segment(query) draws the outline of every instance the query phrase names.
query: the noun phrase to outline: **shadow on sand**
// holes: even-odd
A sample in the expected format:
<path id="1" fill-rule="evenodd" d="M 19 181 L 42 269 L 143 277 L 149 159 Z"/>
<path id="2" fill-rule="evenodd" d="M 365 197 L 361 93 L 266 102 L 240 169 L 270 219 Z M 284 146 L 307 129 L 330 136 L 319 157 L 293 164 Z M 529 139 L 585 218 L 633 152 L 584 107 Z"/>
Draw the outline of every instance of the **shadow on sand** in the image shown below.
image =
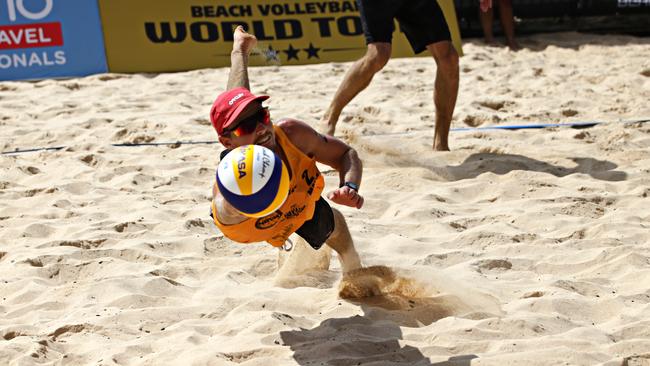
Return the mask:
<path id="1" fill-rule="evenodd" d="M 362 273 L 360 281 L 351 285 L 342 280 L 341 297 L 347 297 L 360 295 L 368 297 L 350 298 L 346 300 L 360 306 L 364 314 L 345 318 L 334 318 L 325 320 L 313 329 L 303 329 L 279 332 L 284 346 L 289 346 L 294 353 L 293 357 L 299 365 L 327 365 L 336 366 L 359 365 L 375 365 L 452 366 L 469 365 L 476 355 L 467 355 L 455 356 L 441 362 L 432 363 L 418 348 L 404 344 L 401 327 L 421 327 L 429 325 L 445 317 L 466 313 L 468 309 L 454 296 L 442 295 L 425 296 L 412 282 L 395 275 L 391 269 L 381 266 L 363 268 L 369 272 Z M 373 286 L 375 290 L 365 291 Z M 360 286 L 365 288 L 359 292 Z M 374 291 L 384 292 L 379 294 Z"/>
<path id="2" fill-rule="evenodd" d="M 454 356 L 445 361 L 433 363 L 416 347 L 403 344 L 403 336 L 400 326 L 407 327 L 419 322 L 423 326 L 448 316 L 452 315 L 441 300 L 423 304 L 413 304 L 416 317 L 410 317 L 407 310 L 397 310 L 389 311 L 377 306 L 380 301 L 391 307 L 395 305 L 394 299 L 383 299 L 379 296 L 368 299 L 372 305 L 361 304 L 364 314 L 346 318 L 327 319 L 314 328 L 279 332 L 284 346 L 289 346 L 294 353 L 293 357 L 299 365 L 329 365 L 333 366 L 368 365 L 459 366 L 469 366 L 476 355 Z M 403 319 L 406 324 L 399 322 Z M 387 316 L 382 319 L 382 314 Z"/>
<path id="3" fill-rule="evenodd" d="M 489 172 L 500 175 L 506 174 L 516 170 L 541 172 L 551 174 L 557 177 L 564 177 L 569 175 L 578 173 L 587 174 L 596 179 L 608 181 L 621 181 L 626 180 L 627 176 L 626 172 L 614 170 L 618 166 L 614 163 L 606 160 L 601 160 L 590 158 L 581 158 L 575 157 L 570 159 L 578 165 L 574 167 L 565 167 L 530 158 L 522 155 L 510 154 L 488 153 L 477 153 L 470 156 L 458 166 L 447 166 L 445 169 L 448 180 L 453 181 L 474 178 L 484 173 Z"/>

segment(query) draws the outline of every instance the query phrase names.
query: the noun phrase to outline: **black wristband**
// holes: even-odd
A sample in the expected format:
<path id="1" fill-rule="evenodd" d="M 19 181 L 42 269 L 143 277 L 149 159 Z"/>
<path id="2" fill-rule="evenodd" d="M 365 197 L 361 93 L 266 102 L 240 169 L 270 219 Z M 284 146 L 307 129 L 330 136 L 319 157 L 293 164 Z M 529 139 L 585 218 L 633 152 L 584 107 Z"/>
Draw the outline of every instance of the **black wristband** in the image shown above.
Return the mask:
<path id="1" fill-rule="evenodd" d="M 346 186 L 358 192 L 359 190 L 359 186 L 356 184 L 352 182 L 346 181 L 345 183 L 340 186 L 341 187 Z"/>

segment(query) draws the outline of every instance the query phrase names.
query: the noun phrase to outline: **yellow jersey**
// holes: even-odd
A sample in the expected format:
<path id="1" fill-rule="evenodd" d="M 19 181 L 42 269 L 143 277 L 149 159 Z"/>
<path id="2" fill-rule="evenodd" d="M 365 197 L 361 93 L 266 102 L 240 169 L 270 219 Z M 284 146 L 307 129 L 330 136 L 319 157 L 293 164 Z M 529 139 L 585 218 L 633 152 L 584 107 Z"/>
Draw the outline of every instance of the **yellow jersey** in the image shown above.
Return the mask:
<path id="1" fill-rule="evenodd" d="M 287 165 L 290 176 L 289 194 L 283 205 L 276 211 L 266 216 L 258 218 L 249 218 L 237 224 L 227 225 L 220 223 L 216 215 L 216 208 L 212 202 L 212 216 L 215 224 L 225 236 L 236 242 L 249 243 L 265 241 L 276 247 L 282 246 L 291 234 L 300 228 L 304 222 L 312 218 L 315 207 L 315 203 L 319 200 L 324 187 L 324 179 L 316 165 L 315 159 L 309 157 L 297 148 L 289 139 L 281 128 L 274 126 L 274 131 L 277 145 L 283 151 L 287 161 L 282 162 Z"/>

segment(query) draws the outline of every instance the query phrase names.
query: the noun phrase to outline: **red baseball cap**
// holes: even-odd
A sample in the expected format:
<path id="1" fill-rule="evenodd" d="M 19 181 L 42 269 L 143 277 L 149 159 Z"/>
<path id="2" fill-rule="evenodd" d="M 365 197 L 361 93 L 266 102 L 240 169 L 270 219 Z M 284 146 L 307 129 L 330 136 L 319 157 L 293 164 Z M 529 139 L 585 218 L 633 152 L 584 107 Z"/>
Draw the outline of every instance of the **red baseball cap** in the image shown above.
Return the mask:
<path id="1" fill-rule="evenodd" d="M 243 87 L 238 87 L 222 93 L 218 96 L 214 102 L 210 112 L 210 118 L 213 126 L 219 135 L 222 135 L 223 131 L 234 122 L 242 111 L 252 102 L 257 101 L 262 102 L 270 97 L 265 95 L 259 96 L 255 96 L 247 89 Z"/>

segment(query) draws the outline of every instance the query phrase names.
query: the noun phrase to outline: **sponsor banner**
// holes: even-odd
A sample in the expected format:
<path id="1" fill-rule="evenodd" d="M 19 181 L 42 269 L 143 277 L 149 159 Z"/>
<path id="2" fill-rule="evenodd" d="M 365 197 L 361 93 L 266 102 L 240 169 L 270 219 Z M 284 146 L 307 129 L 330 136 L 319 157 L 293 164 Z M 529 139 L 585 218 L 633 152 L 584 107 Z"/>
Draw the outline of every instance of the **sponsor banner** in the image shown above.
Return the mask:
<path id="1" fill-rule="evenodd" d="M 80 76 L 107 71 L 99 14 L 96 2 L 91 0 L 0 0 L 0 80 L 35 79 L 57 77 Z"/>
<path id="2" fill-rule="evenodd" d="M 108 65 L 111 72 L 154 72 L 177 71 L 201 68 L 229 66 L 233 37 L 233 30 L 239 23 L 258 38 L 258 44 L 250 60 L 250 66 L 269 65 L 291 65 L 354 60 L 366 53 L 365 40 L 357 6 L 354 0 L 241 0 L 237 1 L 215 0 L 98 0 L 103 24 Z M 393 57 L 413 56 L 413 52 L 404 35 L 397 28 L 393 42 Z M 452 20 L 450 28 L 455 36 L 455 45 L 460 48 L 460 38 L 452 0 L 441 0 L 447 19 Z"/>

